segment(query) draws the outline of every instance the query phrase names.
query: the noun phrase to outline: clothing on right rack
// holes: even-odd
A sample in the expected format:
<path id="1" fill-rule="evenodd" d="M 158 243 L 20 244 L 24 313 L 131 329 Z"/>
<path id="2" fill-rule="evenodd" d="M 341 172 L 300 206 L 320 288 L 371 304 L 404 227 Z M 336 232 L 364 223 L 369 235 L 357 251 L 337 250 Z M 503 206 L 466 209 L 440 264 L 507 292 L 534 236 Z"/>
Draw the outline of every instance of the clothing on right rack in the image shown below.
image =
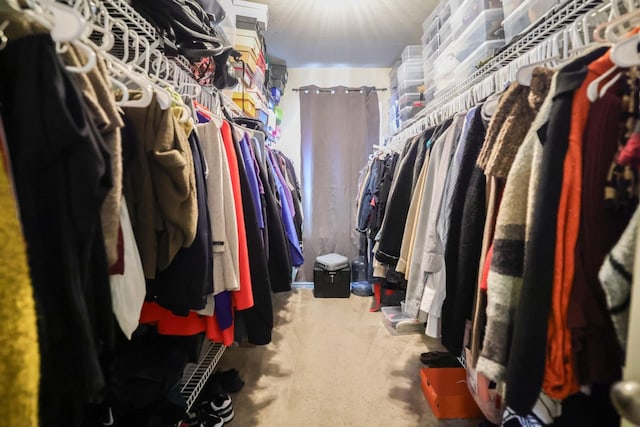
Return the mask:
<path id="1" fill-rule="evenodd" d="M 501 423 L 505 409 L 505 425 L 550 425 L 555 419 L 565 425 L 585 419 L 573 403 L 577 396 L 589 402 L 589 426 L 615 425 L 618 419 L 605 394 L 594 391 L 607 388 L 621 377 L 636 230 L 639 194 L 638 183 L 638 75 L 636 69 L 609 72 L 614 66 L 607 47 L 595 47 L 556 70 L 536 68 L 529 86 L 514 82 L 499 97 L 498 107 L 492 115 L 482 104 L 409 140 L 399 155 L 398 171 L 393 178 L 381 230 L 374 237 L 377 241 L 375 276 L 382 280 L 400 271 L 408 282 L 403 314 L 426 322 L 426 334 L 439 338 L 454 356 L 465 356 L 470 382 L 486 389 L 481 392 L 470 386 L 472 393 L 491 422 Z M 587 92 L 590 85 L 597 85 L 598 96 L 591 101 Z M 366 224 L 367 209 L 361 209 L 360 225 Z M 367 204 L 367 191 L 360 194 L 361 203 Z M 366 226 L 359 231 L 371 233 Z"/>

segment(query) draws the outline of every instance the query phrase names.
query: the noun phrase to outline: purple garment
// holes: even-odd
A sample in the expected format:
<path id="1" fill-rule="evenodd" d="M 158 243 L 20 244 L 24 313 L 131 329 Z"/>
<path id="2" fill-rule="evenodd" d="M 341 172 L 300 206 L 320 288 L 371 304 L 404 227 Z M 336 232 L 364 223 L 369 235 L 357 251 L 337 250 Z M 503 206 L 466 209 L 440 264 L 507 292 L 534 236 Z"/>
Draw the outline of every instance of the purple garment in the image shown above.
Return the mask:
<path id="1" fill-rule="evenodd" d="M 197 112 L 198 123 L 207 123 L 211 120 L 210 119 L 201 113 L 199 112 Z"/>
<path id="2" fill-rule="evenodd" d="M 250 143 L 246 132 L 244 137 L 240 142 L 240 146 L 242 153 L 243 160 L 247 174 L 252 198 L 256 213 L 257 222 L 260 229 L 264 229 L 265 226 L 263 213 L 260 188 L 255 168 L 254 159 L 251 152 Z"/>
<path id="3" fill-rule="evenodd" d="M 292 195 L 288 186 L 287 181 L 282 173 L 280 166 L 279 158 L 274 154 L 272 150 L 267 149 L 267 156 L 271 161 L 272 168 L 279 179 L 285 190 L 284 192 L 286 197 L 282 201 L 286 200 L 289 208 L 289 212 L 292 213 L 291 217 L 295 216 L 295 209 Z"/>
<path id="4" fill-rule="evenodd" d="M 295 266 L 301 266 L 304 262 L 304 258 L 299 243 L 292 213 L 286 201 L 286 182 L 284 185 L 280 175 L 278 172 L 277 166 L 274 165 L 271 155 L 267 155 L 267 161 L 270 167 L 273 171 L 274 180 L 281 200 L 284 200 L 281 204 L 281 213 L 285 232 L 289 245 L 292 263 Z"/>
<path id="5" fill-rule="evenodd" d="M 257 139 L 253 138 L 253 144 L 249 144 L 249 146 L 252 158 L 254 163 L 254 167 L 258 182 L 258 186 L 260 191 L 261 196 L 262 195 L 266 194 L 265 193 L 263 184 L 259 174 L 260 168 L 259 170 L 259 165 L 257 157 L 255 153 L 255 149 L 254 144 L 258 144 L 258 143 Z"/>
<path id="6" fill-rule="evenodd" d="M 215 305 L 214 312 L 216 318 L 219 326 L 221 330 L 229 329 L 233 324 L 232 300 L 230 291 L 224 291 L 214 296 Z"/>

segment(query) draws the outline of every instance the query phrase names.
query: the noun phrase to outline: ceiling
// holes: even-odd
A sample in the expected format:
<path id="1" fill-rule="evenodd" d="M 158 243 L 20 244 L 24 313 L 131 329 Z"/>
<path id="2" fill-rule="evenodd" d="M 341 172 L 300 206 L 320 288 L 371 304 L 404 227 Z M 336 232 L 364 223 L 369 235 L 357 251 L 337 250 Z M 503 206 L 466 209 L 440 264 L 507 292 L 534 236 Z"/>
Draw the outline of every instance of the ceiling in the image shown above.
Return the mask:
<path id="1" fill-rule="evenodd" d="M 422 24 L 439 0 L 251 0 L 269 6 L 269 19 L 266 37 L 269 55 L 285 60 L 288 67 L 325 67 L 332 66 L 355 67 L 391 67 L 406 45 L 419 44 L 422 34 Z"/>

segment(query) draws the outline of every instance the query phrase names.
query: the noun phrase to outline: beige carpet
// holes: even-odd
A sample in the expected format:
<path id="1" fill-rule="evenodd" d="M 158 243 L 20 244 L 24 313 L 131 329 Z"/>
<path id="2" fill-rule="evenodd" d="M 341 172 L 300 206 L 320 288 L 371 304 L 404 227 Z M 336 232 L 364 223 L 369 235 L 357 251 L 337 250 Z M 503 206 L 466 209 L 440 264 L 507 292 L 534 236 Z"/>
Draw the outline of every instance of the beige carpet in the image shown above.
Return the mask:
<path id="1" fill-rule="evenodd" d="M 434 416 L 421 391 L 419 378 L 420 352 L 440 349 L 438 342 L 421 335 L 391 336 L 382 323 L 382 313 L 369 313 L 371 299 L 353 296 L 348 299 L 314 299 L 311 289 L 297 289 L 290 293 L 275 295 L 274 305 L 277 313 L 272 344 L 264 347 L 228 349 L 220 364 L 223 369 L 237 368 L 246 384 L 241 392 L 232 396 L 236 417 L 229 425 L 233 427 L 290 427 L 383 426 L 387 427 L 448 426 L 465 427 L 478 425 L 478 421 L 472 422 L 460 420 L 438 421 Z"/>

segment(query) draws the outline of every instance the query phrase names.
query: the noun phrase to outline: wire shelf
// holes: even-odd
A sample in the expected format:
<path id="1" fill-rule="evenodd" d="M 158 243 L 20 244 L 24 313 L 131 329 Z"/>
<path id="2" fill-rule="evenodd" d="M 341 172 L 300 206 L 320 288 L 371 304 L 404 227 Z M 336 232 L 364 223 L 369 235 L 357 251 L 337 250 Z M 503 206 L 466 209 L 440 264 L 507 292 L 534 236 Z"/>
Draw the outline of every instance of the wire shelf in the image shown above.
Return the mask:
<path id="1" fill-rule="evenodd" d="M 472 75 L 436 98 L 431 102 L 413 118 L 406 123 L 396 136 L 407 130 L 420 125 L 426 116 L 441 109 L 449 102 L 469 91 L 482 82 L 493 73 L 499 70 L 525 54 L 553 35 L 562 30 L 594 9 L 606 3 L 602 0 L 572 0 L 555 8 L 539 21 L 530 26 L 528 32 L 523 35 L 516 41 L 509 45 L 481 67 Z"/>
<path id="2" fill-rule="evenodd" d="M 214 370 L 217 364 L 221 358 L 226 348 L 223 344 L 214 344 L 207 340 L 200 359 L 198 363 L 189 365 L 184 372 L 181 387 L 181 394 L 184 398 L 187 404 L 187 412 L 191 409 Z"/>
<path id="3" fill-rule="evenodd" d="M 147 38 L 150 44 L 154 44 L 160 40 L 155 29 L 144 17 L 131 6 L 123 0 L 102 0 L 102 2 L 107 9 L 111 17 L 125 22 L 130 29 L 136 32 L 139 36 L 143 36 Z"/>

